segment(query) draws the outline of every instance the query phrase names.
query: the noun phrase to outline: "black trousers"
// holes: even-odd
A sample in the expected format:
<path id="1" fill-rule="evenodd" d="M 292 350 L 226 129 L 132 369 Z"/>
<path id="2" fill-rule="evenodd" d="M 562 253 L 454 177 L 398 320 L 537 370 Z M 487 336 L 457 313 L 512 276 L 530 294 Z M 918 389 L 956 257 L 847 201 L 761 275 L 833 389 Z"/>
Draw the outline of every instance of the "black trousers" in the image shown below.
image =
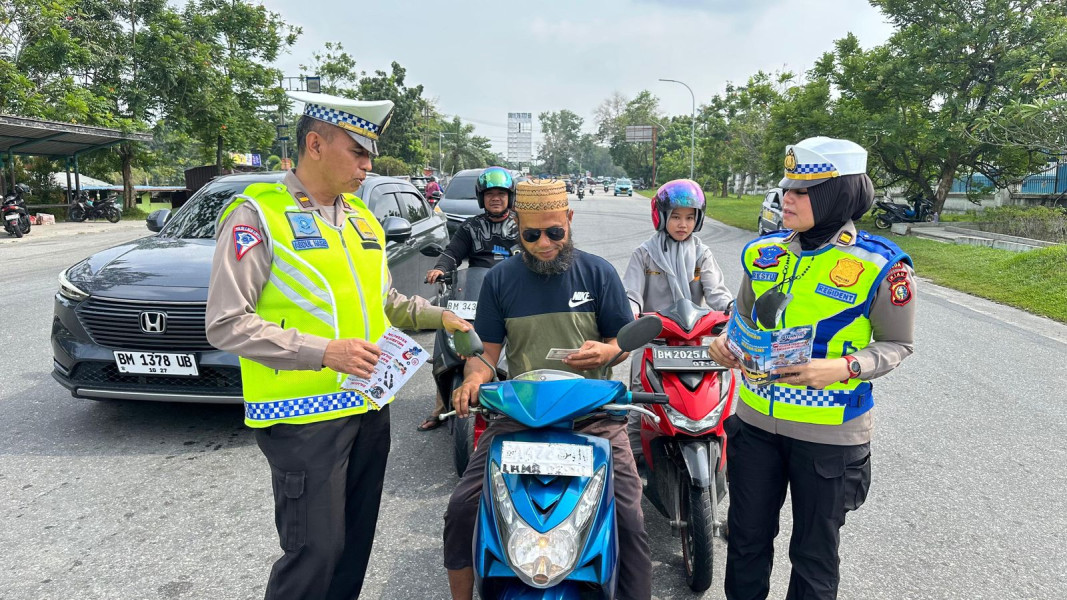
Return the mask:
<path id="1" fill-rule="evenodd" d="M 377 521 L 390 442 L 389 409 L 387 405 L 381 411 L 306 425 L 281 424 L 256 430 L 257 443 L 270 464 L 275 502 L 275 521 L 284 555 L 273 564 L 265 596 L 266 600 L 353 600 L 359 597 L 369 559 Z"/>
<path id="2" fill-rule="evenodd" d="M 846 513 L 863 505 L 870 487 L 870 445 L 842 446 L 806 442 L 770 433 L 744 423 L 735 415 L 726 421 L 730 500 L 728 516 L 729 535 L 725 581 L 726 600 L 764 600 L 768 596 L 774 549 L 773 542 L 779 531 L 779 516 L 789 487 L 794 523 L 788 551 L 792 567 L 786 600 L 831 600 L 836 598 L 838 589 L 840 528 L 844 525 Z"/>

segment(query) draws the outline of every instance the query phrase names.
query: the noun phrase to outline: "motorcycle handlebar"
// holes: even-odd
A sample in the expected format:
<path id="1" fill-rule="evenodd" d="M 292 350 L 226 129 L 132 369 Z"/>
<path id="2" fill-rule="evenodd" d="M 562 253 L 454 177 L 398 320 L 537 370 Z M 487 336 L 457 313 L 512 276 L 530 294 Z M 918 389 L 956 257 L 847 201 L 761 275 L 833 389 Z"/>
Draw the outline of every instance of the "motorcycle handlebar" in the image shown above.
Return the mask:
<path id="1" fill-rule="evenodd" d="M 668 394 L 643 392 L 631 392 L 631 400 L 633 403 L 650 404 L 669 404 L 669 398 Z"/>

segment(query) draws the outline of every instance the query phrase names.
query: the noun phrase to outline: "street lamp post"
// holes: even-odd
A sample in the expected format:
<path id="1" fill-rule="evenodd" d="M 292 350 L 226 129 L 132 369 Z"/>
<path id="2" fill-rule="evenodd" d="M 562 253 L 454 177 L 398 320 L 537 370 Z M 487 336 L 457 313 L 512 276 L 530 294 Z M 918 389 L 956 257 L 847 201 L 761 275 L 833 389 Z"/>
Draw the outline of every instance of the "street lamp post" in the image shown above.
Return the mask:
<path id="1" fill-rule="evenodd" d="M 694 179 L 695 169 L 695 95 L 690 87 L 682 81 L 660 78 L 659 81 L 668 82 L 672 82 L 680 84 L 686 87 L 690 92 L 692 100 L 691 141 L 691 170 L 690 179 Z"/>

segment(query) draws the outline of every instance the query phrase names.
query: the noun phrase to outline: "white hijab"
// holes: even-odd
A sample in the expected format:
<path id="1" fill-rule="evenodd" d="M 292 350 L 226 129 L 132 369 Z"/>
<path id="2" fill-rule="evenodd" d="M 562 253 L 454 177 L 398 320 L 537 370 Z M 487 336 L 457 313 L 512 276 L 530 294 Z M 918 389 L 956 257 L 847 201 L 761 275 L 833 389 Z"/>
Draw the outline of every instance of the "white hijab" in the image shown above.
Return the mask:
<path id="1" fill-rule="evenodd" d="M 691 299 L 690 282 L 694 276 L 698 257 L 703 254 L 704 245 L 695 234 L 691 234 L 687 239 L 681 242 L 676 241 L 665 231 L 658 231 L 641 245 L 648 253 L 651 259 L 667 278 L 674 302 L 684 298 Z"/>

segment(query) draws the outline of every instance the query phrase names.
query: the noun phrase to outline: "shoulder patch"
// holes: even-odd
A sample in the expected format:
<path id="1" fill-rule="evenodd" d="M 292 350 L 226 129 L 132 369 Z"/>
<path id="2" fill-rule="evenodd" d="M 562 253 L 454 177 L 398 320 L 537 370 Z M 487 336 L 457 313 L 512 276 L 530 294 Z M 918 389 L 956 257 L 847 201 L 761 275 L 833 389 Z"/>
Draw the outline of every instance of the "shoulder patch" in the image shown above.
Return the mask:
<path id="1" fill-rule="evenodd" d="M 911 300 L 913 296 L 906 269 L 898 262 L 890 271 L 886 277 L 890 287 L 891 303 L 897 306 L 903 306 L 908 304 Z"/>
<path id="2" fill-rule="evenodd" d="M 263 242 L 263 236 L 256 228 L 246 225 L 235 225 L 233 232 L 233 236 L 236 260 L 239 261 L 254 247 Z"/>

